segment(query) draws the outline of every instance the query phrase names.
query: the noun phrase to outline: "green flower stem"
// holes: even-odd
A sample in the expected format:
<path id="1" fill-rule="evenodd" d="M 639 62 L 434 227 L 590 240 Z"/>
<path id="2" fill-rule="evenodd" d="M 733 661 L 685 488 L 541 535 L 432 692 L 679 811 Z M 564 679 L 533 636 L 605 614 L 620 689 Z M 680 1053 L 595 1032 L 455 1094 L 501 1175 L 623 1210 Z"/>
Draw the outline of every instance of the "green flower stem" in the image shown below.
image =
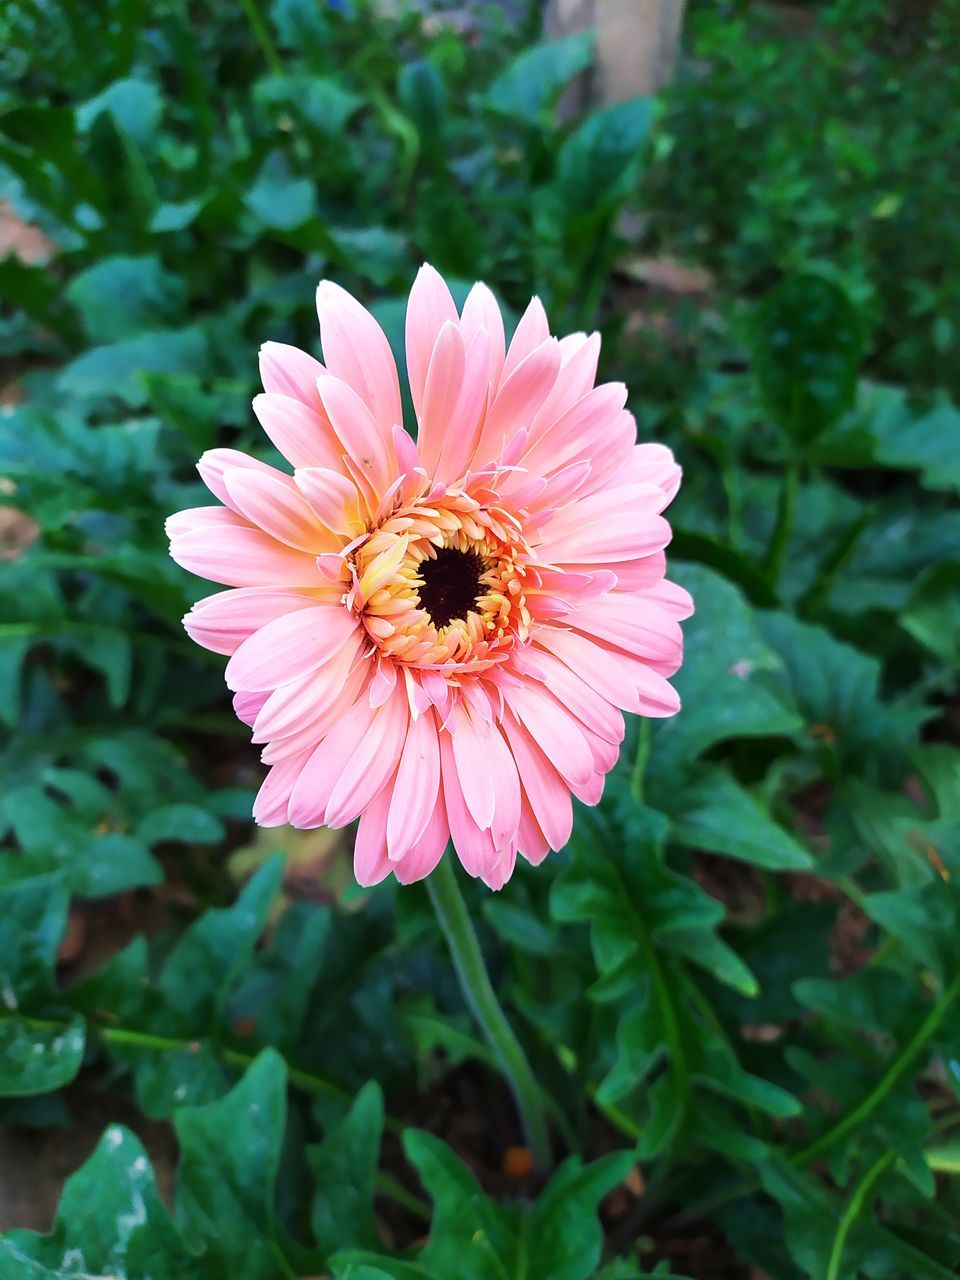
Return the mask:
<path id="1" fill-rule="evenodd" d="M 770 584 L 776 591 L 793 527 L 799 478 L 799 464 L 792 459 L 787 465 L 782 484 L 775 527 L 765 558 L 763 568 Z"/>
<path id="2" fill-rule="evenodd" d="M 456 878 L 450 854 L 444 856 L 426 883 L 431 902 L 447 942 L 463 994 L 487 1041 L 498 1057 L 511 1087 L 536 1166 L 543 1173 L 551 1164 L 550 1142 L 542 1094 L 524 1052 L 493 991 L 474 928 Z"/>
<path id="3" fill-rule="evenodd" d="M 878 1179 L 892 1163 L 896 1156 L 896 1152 L 888 1151 L 881 1156 L 865 1175 L 858 1185 L 841 1219 L 832 1247 L 825 1280 L 839 1280 L 841 1273 L 841 1266 L 846 1243 L 850 1231 L 863 1209 L 868 1196 Z"/>

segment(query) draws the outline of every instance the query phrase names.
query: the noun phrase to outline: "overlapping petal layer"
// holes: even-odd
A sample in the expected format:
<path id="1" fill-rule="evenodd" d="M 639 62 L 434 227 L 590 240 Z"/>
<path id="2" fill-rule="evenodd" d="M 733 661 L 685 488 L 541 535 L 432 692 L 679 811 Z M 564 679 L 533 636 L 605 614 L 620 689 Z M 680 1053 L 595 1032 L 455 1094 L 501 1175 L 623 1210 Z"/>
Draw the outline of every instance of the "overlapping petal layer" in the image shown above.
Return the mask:
<path id="1" fill-rule="evenodd" d="M 261 825 L 343 826 L 358 818 L 355 876 L 367 886 L 392 873 L 404 884 L 428 875 L 450 842 L 467 871 L 497 889 L 510 877 L 518 854 L 535 863 L 569 839 L 572 797 L 596 804 L 624 734 L 623 711 L 658 717 L 674 714 L 680 705 L 669 681 L 683 657 L 679 622 L 693 610 L 688 594 L 663 576 L 670 528 L 662 513 L 677 491 L 681 473 L 667 448 L 639 443 L 621 384 L 596 385 L 598 336 L 552 337 L 540 301 L 533 299 L 507 347 L 500 310 L 488 288 L 478 283 L 459 312 L 441 276 L 425 265 L 411 290 L 406 320 L 406 364 L 417 421 L 417 442 L 402 428 L 399 380 L 388 342 L 372 315 L 336 284 L 322 282 L 317 301 L 325 365 L 295 348 L 269 343 L 260 354 L 264 392 L 253 403 L 262 427 L 292 468 L 289 474 L 228 448 L 205 453 L 198 470 L 220 505 L 179 512 L 168 521 L 172 556 L 186 569 L 231 588 L 196 604 L 184 623 L 195 641 L 228 657 L 226 680 L 270 767 L 254 809 Z"/>

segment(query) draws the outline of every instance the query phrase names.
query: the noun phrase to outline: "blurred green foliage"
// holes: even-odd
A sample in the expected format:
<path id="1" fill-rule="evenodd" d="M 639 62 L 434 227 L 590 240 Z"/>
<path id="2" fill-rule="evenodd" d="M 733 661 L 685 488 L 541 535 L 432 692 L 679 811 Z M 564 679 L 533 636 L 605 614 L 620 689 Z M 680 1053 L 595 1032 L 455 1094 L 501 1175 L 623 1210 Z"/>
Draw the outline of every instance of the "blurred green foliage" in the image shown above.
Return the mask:
<path id="1" fill-rule="evenodd" d="M 960 1260 L 960 1192 L 953 1130 L 960 1121 L 960 750 L 957 745 L 960 434 L 955 363 L 946 358 L 957 328 L 956 111 L 960 40 L 941 11 L 899 25 L 886 4 L 837 0 L 815 9 L 804 36 L 786 38 L 764 6 L 692 5 L 686 70 L 659 104 L 636 101 L 572 116 L 556 104 L 593 56 L 590 36 L 539 43 L 535 4 L 521 22 L 481 4 L 464 31 L 434 17 L 299 0 L 206 9 L 183 0 L 11 1 L 0 16 L 0 198 L 51 239 L 48 262 L 0 261 L 0 354 L 5 362 L 0 468 L 12 544 L 0 578 L 0 696 L 5 784 L 0 802 L 0 1096 L 8 1123 L 69 1123 L 76 1079 L 175 1127 L 181 1157 L 171 1212 L 138 1137 L 116 1124 L 66 1186 L 51 1235 L 14 1230 L 0 1240 L 0 1280 L 91 1274 L 241 1280 L 294 1276 L 618 1280 L 670 1271 L 670 1241 L 707 1229 L 721 1254 L 780 1279 L 949 1277 Z M 406 288 L 424 258 L 464 287 L 485 277 L 514 311 L 538 291 L 556 328 L 601 327 L 606 375 L 627 381 L 642 435 L 674 445 L 687 474 L 675 511 L 674 575 L 695 594 L 676 720 L 633 728 L 600 807 L 579 813 L 570 848 L 493 896 L 467 886 L 497 986 L 545 1090 L 564 1164 L 522 1200 L 490 1194 L 438 1135 L 453 1096 L 501 1106 L 494 1067 L 459 996 L 422 888 L 357 893 L 327 864 L 319 891 L 306 892 L 280 832 L 253 843 L 248 810 L 259 772 L 225 701 L 220 661 L 186 643 L 178 619 L 205 588 L 167 560 L 162 518 L 201 499 L 192 461 L 215 443 L 266 452 L 249 410 L 261 340 L 316 345 L 312 285 L 327 273 L 368 301 L 398 346 Z M 713 269 L 717 282 L 692 298 L 651 289 L 642 263 L 661 251 Z M 77 967 L 67 928 L 112 911 L 140 926 Z M 493 1127 L 471 1158 L 489 1175 L 508 1135 Z"/>

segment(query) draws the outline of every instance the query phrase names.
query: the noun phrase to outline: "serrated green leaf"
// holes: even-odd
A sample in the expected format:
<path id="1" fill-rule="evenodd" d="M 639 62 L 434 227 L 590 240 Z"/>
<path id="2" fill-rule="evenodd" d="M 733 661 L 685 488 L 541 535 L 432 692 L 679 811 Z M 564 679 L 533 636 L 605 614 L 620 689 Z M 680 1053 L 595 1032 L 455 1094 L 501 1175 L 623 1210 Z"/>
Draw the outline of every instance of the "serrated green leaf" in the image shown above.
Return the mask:
<path id="1" fill-rule="evenodd" d="M 683 704 L 683 713 L 656 725 L 648 770 L 653 786 L 672 790 L 677 771 L 713 745 L 728 738 L 774 736 L 795 732 L 802 725 L 795 709 L 765 677 L 780 666 L 780 660 L 761 631 L 758 614 L 730 582 L 700 565 L 671 565 L 671 575 L 693 595 L 695 615 L 684 624 L 685 662 L 673 680 Z"/>
<path id="2" fill-rule="evenodd" d="M 733 857 L 767 869 L 780 871 L 809 869 L 813 864 L 812 857 L 804 847 L 766 813 L 726 770 L 718 766 L 702 766 L 693 782 L 677 787 L 668 801 L 673 823 L 672 838 L 688 845 Z"/>

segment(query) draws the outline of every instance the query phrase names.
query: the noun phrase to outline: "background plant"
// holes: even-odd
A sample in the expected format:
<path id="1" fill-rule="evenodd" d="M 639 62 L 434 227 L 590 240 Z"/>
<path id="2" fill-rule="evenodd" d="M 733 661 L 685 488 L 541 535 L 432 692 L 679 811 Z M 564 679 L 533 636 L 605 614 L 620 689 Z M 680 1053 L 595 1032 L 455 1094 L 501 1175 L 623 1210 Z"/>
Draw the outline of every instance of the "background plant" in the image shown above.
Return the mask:
<path id="1" fill-rule="evenodd" d="M 211 12 L 177 1 L 112 0 L 102 11 L 14 2 L 0 17 L 0 196 L 51 240 L 48 262 L 0 261 L 1 494 L 9 509 L 0 597 L 0 716 L 6 728 L 0 874 L 0 1095 L 9 1133 L 78 1125 L 90 1109 L 106 1117 L 100 1145 L 65 1187 L 52 1235 L 12 1229 L 0 1243 L 0 1279 L 88 1274 L 270 1280 L 276 1276 L 620 1279 L 640 1275 L 900 1278 L 952 1276 L 960 1256 L 957 1189 L 960 761 L 957 734 L 960 430 L 949 349 L 956 328 L 951 123 L 958 41 L 941 14 L 892 25 L 888 6 L 836 2 L 816 8 L 804 38 L 787 38 L 763 10 L 700 4 L 689 15 L 689 68 L 661 104 L 636 101 L 570 118 L 556 102 L 593 56 L 588 36 L 551 44 L 489 5 L 461 31 L 440 20 L 296 0 Z M 215 443 L 261 448 L 250 414 L 256 345 L 268 338 L 315 346 L 312 283 L 328 273 L 370 301 L 394 343 L 402 336 L 402 294 L 425 257 L 463 286 L 485 277 L 514 309 L 539 291 L 557 328 L 601 326 L 606 374 L 630 385 L 642 436 L 671 442 L 687 469 L 674 548 L 676 575 L 696 596 L 677 720 L 633 731 L 601 807 L 579 813 L 571 848 L 497 897 L 465 885 L 499 994 L 541 1081 L 564 1161 L 544 1187 L 524 1176 L 511 1102 L 461 999 L 422 888 L 358 893 L 335 838 L 252 832 L 248 816 L 259 770 L 225 703 L 219 664 L 185 643 L 178 618 L 203 589 L 167 561 L 162 517 L 201 499 L 192 460 Z M 714 271 L 692 297 L 651 287 L 650 256 L 667 252 Z"/>

